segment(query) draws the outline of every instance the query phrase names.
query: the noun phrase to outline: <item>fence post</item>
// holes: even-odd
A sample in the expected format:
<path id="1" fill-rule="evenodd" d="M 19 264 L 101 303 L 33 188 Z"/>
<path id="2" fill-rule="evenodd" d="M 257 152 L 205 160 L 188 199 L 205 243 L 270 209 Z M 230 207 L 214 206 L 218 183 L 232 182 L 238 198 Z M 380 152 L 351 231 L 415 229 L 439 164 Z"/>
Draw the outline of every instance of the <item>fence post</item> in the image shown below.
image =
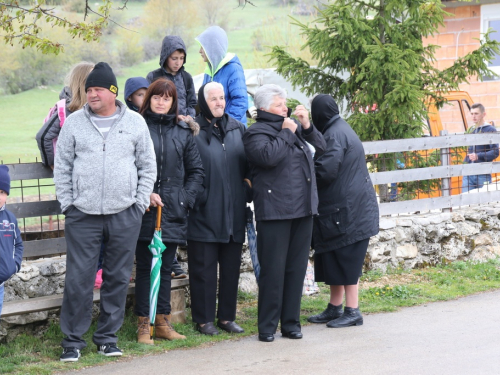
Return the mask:
<path id="1" fill-rule="evenodd" d="M 448 177 L 446 178 L 442 178 L 441 183 L 441 188 L 442 196 L 450 196 L 451 194 L 450 188 L 451 184 L 451 179 L 452 178 Z M 442 166 L 446 166 L 450 164 L 449 162 L 450 158 L 450 149 L 448 148 L 441 148 L 440 151 L 440 156 L 441 164 Z M 440 136 L 444 136 L 448 135 L 448 131 L 446 130 L 441 130 L 440 132 Z M 452 208 L 450 207 L 448 208 L 444 208 L 443 207 L 442 212 L 451 212 Z"/>

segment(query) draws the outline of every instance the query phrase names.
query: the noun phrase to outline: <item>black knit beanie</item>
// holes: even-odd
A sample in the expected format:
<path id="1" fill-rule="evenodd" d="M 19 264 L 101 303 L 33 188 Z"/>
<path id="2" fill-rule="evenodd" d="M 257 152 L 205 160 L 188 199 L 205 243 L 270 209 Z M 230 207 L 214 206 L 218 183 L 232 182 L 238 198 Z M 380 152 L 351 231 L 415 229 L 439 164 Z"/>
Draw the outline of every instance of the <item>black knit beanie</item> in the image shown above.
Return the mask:
<path id="1" fill-rule="evenodd" d="M 1 190 L 5 191 L 9 196 L 10 190 L 10 181 L 11 181 L 9 173 L 9 168 L 5 165 L 0 165 L 0 190 Z"/>
<path id="2" fill-rule="evenodd" d="M 102 87 L 108 89 L 113 93 L 117 95 L 118 93 L 117 81 L 111 67 L 107 63 L 103 62 L 98 62 L 88 76 L 86 81 L 85 88 L 86 91 L 89 87 Z"/>

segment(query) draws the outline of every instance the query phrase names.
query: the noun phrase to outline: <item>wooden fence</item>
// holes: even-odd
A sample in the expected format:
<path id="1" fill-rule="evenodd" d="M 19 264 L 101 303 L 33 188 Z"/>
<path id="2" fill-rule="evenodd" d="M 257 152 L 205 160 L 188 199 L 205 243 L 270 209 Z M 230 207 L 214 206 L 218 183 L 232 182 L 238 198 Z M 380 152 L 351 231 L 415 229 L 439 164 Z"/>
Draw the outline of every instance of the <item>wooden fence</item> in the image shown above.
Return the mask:
<path id="1" fill-rule="evenodd" d="M 366 155 L 431 150 L 439 149 L 441 153 L 441 165 L 434 167 L 408 169 L 370 173 L 373 185 L 390 184 L 396 182 L 402 182 L 441 179 L 442 183 L 442 197 L 428 198 L 396 202 L 380 203 L 379 207 L 381 215 L 386 215 L 438 209 L 449 209 L 453 207 L 478 204 L 484 204 L 489 202 L 500 201 L 500 191 L 490 191 L 467 194 L 450 195 L 449 186 L 451 177 L 500 173 L 500 162 L 449 165 L 450 148 L 455 147 L 491 144 L 500 144 L 500 133 L 447 135 L 443 132 L 443 136 L 435 137 L 427 137 L 384 141 L 364 142 L 363 144 Z"/>

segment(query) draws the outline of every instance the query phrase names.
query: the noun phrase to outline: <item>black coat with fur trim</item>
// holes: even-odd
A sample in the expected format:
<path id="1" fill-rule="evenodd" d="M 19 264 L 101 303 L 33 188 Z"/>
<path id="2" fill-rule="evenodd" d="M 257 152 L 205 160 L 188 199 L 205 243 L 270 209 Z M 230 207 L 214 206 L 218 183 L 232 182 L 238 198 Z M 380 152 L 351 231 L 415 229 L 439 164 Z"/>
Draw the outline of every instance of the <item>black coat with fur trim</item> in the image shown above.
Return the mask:
<path id="1" fill-rule="evenodd" d="M 157 180 L 154 187 L 154 192 L 160 195 L 163 204 L 162 213 L 162 238 L 164 242 L 171 242 L 181 244 L 186 244 L 187 232 L 188 210 L 193 207 L 197 194 L 202 188 L 204 173 L 203 166 L 194 137 L 199 131 L 199 127 L 196 122 L 189 125 L 182 121 L 175 123 L 175 115 L 161 115 L 148 112 L 144 116 L 152 138 L 157 161 Z M 148 242 L 152 240 L 156 219 L 156 208 L 150 207 L 150 211 L 144 213 L 139 239 Z"/>

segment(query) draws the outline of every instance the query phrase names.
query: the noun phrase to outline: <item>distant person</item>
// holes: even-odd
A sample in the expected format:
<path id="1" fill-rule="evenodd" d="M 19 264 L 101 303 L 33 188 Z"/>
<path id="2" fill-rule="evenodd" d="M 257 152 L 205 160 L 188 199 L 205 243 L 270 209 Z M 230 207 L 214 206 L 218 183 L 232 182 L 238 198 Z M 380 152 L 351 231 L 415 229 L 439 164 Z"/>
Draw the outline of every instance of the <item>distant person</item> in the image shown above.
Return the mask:
<path id="1" fill-rule="evenodd" d="M 8 166 L 0 165 L 0 316 L 1 314 L 4 297 L 4 283 L 12 276 L 20 270 L 21 266 L 23 250 L 23 243 L 20 231 L 16 217 L 10 211 L 6 209 L 6 204 L 7 198 L 10 192 L 10 179 Z"/>
<path id="2" fill-rule="evenodd" d="M 146 77 L 150 84 L 158 78 L 165 78 L 171 80 L 175 84 L 178 95 L 178 110 L 179 120 L 187 122 L 196 116 L 196 109 L 197 102 L 193 80 L 191 75 L 185 70 L 184 65 L 186 61 L 186 48 L 182 39 L 178 36 L 166 36 L 163 40 L 159 63 L 160 68 L 150 72 Z"/>
<path id="3" fill-rule="evenodd" d="M 158 206 L 164 207 L 161 220 L 162 240 L 166 248 L 162 254 L 162 264 L 160 272 L 160 282 L 155 321 L 155 338 L 171 340 L 185 339 L 186 337 L 176 332 L 171 323 L 171 269 L 178 245 L 185 245 L 187 237 L 188 211 L 193 208 L 197 193 L 201 191 L 204 174 L 202 161 L 194 138 L 199 132 L 199 125 L 193 120 L 188 124 L 177 119 L 177 94 L 174 82 L 161 77 L 150 84 L 140 111 L 146 121 L 154 146 L 158 174 L 150 200 L 150 210 L 143 215 L 141 230 L 136 248 L 136 263 L 135 312 L 138 317 L 138 326 L 137 337 L 139 343 L 153 345 L 154 341 L 150 336 L 150 308 L 149 297 L 150 293 L 152 254 L 149 248 L 154 234 Z"/>
<path id="4" fill-rule="evenodd" d="M 82 108 L 87 100 L 85 90 L 85 82 L 88 75 L 94 67 L 94 63 L 85 62 L 81 62 L 73 66 L 66 78 L 68 85 L 64 87 L 59 96 L 60 100 L 56 104 L 50 111 L 42 127 L 36 135 L 37 143 L 40 151 L 43 165 L 54 168 L 54 161 L 55 147 L 61 128 L 64 124 L 65 119 L 72 113 Z"/>
<path id="5" fill-rule="evenodd" d="M 123 355 L 117 344 L 116 332 L 120 329 L 124 319 L 126 297 L 133 266 L 135 250 L 143 215 L 148 207 L 156 176 L 156 159 L 152 141 L 146 124 L 142 116 L 127 109 L 125 105 L 116 99 L 118 90 L 116 78 L 110 66 L 104 62 L 99 62 L 87 78 L 85 85 L 87 104 L 69 117 L 61 131 L 57 145 L 54 173 L 56 192 L 65 220 L 65 235 L 67 246 L 66 273 L 63 299 L 60 317 L 61 330 L 65 336 L 62 342 L 63 352 L 59 359 L 64 362 L 77 362 L 81 351 L 87 345 L 83 337 L 91 323 L 95 274 L 103 235 L 106 246 L 102 268 L 103 281 L 100 294 L 100 313 L 93 339 L 99 354 L 111 357 Z"/>
<path id="6" fill-rule="evenodd" d="M 138 113 L 143 103 L 145 94 L 149 86 L 148 80 L 142 77 L 133 77 L 126 80 L 124 92 L 124 96 L 125 102 L 128 108 Z"/>
<path id="7" fill-rule="evenodd" d="M 225 110 L 227 114 L 246 125 L 247 123 L 246 114 L 248 107 L 248 98 L 246 82 L 243 68 L 237 56 L 233 53 L 228 53 L 228 38 L 226 33 L 220 26 L 211 26 L 195 38 L 200 43 L 201 47 L 199 51 L 203 59 L 207 64 L 204 77 L 203 84 L 213 81 L 221 83 L 224 89 L 224 94 L 226 105 Z"/>
<path id="8" fill-rule="evenodd" d="M 487 144 L 485 145 L 479 145 L 469 146 L 464 162 L 469 163 L 491 162 L 499 156 L 499 151 L 498 144 Z M 490 124 L 485 122 L 486 113 L 483 105 L 479 103 L 475 103 L 471 107 L 470 113 L 475 127 L 472 134 L 487 133 L 496 133 L 497 131 L 495 127 Z M 462 192 L 464 193 L 474 189 L 478 189 L 482 188 L 485 182 L 492 183 L 491 174 L 482 174 L 480 175 L 475 175 L 463 176 L 462 187 Z"/>
<path id="9" fill-rule="evenodd" d="M 363 319 L 358 304 L 358 285 L 370 238 L 379 232 L 379 211 L 375 191 L 367 169 L 363 146 L 359 138 L 347 122 L 340 117 L 337 104 L 331 95 L 322 95 L 315 96 L 311 105 L 312 120 L 317 128 L 323 135 L 326 142 L 326 151 L 316 159 L 315 163 L 319 202 L 318 209 L 319 215 L 315 217 L 313 233 L 315 281 L 324 283 L 330 286 L 330 300 L 326 308 L 322 313 L 309 317 L 308 321 L 314 323 L 325 323 L 330 328 L 336 328 L 363 325 Z M 345 308 L 342 306 L 345 293 Z"/>

